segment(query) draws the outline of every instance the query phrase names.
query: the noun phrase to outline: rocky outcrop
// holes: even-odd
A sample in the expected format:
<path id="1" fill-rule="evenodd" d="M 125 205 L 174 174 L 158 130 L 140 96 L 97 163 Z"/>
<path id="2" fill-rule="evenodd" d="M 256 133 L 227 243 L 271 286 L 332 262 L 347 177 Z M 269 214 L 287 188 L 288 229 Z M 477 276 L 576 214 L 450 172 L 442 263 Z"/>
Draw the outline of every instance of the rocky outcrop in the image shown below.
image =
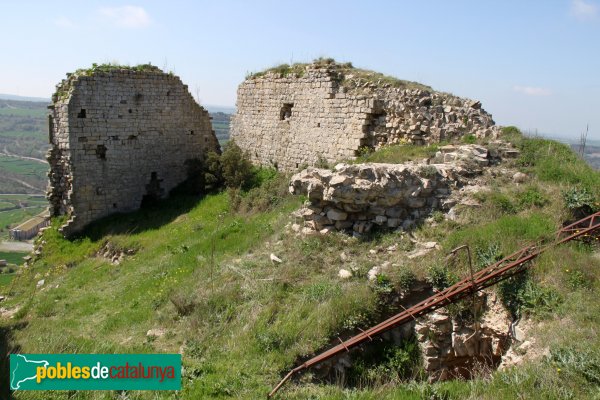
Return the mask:
<path id="1" fill-rule="evenodd" d="M 237 94 L 237 110 L 231 124 L 231 136 L 243 150 L 247 151 L 254 162 L 289 171 L 304 165 L 313 166 L 323 160 L 331 163 L 355 157 L 363 148 L 377 148 L 386 144 L 401 143 L 427 144 L 448 140 L 470 134 L 479 137 L 496 137 L 499 131 L 490 115 L 482 109 L 480 102 L 434 91 L 424 85 L 402 81 L 369 71 L 360 70 L 341 64 L 320 62 L 307 65 L 298 65 L 251 76 L 239 86 Z"/>
<path id="2" fill-rule="evenodd" d="M 507 147 L 501 150 L 489 151 L 486 147 L 475 145 L 463 145 L 459 146 L 443 146 L 431 160 L 401 164 L 338 164 L 333 171 L 326 169 L 308 168 L 293 176 L 290 183 L 290 193 L 298 195 L 305 195 L 309 198 L 306 205 L 294 214 L 296 218 L 295 230 L 309 233 L 317 231 L 325 233 L 331 230 L 343 230 L 351 232 L 358 236 L 369 231 L 375 226 L 408 229 L 421 219 L 429 215 L 433 210 L 449 208 L 457 202 L 449 200 L 453 190 L 463 185 L 468 178 L 481 173 L 482 169 L 495 162 L 512 150 Z"/>

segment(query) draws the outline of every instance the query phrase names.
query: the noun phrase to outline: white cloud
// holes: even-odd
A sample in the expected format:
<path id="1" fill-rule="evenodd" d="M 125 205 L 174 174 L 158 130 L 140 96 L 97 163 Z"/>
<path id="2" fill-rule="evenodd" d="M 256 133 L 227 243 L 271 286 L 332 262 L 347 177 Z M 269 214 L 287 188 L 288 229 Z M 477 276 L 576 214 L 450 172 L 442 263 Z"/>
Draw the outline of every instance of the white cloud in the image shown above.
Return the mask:
<path id="1" fill-rule="evenodd" d="M 598 14 L 598 5 L 590 1 L 582 0 L 571 0 L 571 14 L 578 19 L 582 20 L 586 20 L 595 19 Z"/>
<path id="2" fill-rule="evenodd" d="M 75 28 L 76 24 L 70 19 L 69 18 L 64 16 L 60 16 L 53 21 L 55 25 L 61 28 Z"/>
<path id="3" fill-rule="evenodd" d="M 104 18 L 116 26 L 124 28 L 144 28 L 149 26 L 152 22 L 150 17 L 146 11 L 142 7 L 126 5 L 128 6 L 114 7 L 104 7 L 99 10 L 99 14 Z"/>
<path id="4" fill-rule="evenodd" d="M 548 89 L 538 87 L 524 86 L 514 86 L 513 89 L 516 92 L 531 96 L 549 96 L 553 93 Z"/>

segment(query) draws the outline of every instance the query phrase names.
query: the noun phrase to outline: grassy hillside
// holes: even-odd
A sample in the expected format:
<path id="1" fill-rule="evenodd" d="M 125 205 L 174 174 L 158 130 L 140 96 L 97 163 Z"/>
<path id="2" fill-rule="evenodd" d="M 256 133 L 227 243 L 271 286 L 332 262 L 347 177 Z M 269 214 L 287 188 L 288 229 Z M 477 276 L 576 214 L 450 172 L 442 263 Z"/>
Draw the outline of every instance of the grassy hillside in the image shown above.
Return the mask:
<path id="1" fill-rule="evenodd" d="M 572 153 L 567 146 L 541 139 L 522 139 L 515 131 L 509 132 L 522 151 L 521 157 L 506 166 L 531 174 L 530 182 L 516 187 L 508 176 L 483 176 L 494 189 L 477 195 L 480 207 L 464 207 L 457 222 L 437 215 L 412 233 L 420 241 L 438 241 L 443 249 L 412 260 L 405 255 L 414 246 L 408 235 L 397 232 L 377 232 L 362 241 L 340 234 L 300 237 L 289 230 L 290 214 L 303 200 L 285 195 L 287 177 L 275 175 L 242 197 L 244 213 L 231 209 L 227 193 L 211 194 L 202 199 L 177 196 L 152 208 L 99 221 L 77 240 L 67 241 L 58 234 L 59 219 L 44 235 L 44 254 L 15 280 L 2 307 L 20 307 L 14 319 L 0 321 L 4 347 L 32 353 L 57 352 L 97 353 L 126 352 L 183 352 L 183 390 L 179 393 L 52 392 L 56 399 L 147 399 L 262 398 L 292 366 L 309 356 L 395 312 L 388 299 L 414 282 L 442 274 L 463 276 L 466 268 L 443 269 L 445 253 L 459 244 L 470 243 L 479 265 L 537 239 L 546 238 L 584 207 L 598 207 L 600 176 Z M 342 387 L 319 380 L 311 371 L 282 390 L 280 399 L 431 399 L 597 398 L 600 391 L 600 302 L 594 300 L 599 292 L 600 258 L 594 243 L 572 243 L 551 250 L 535 261 L 533 272 L 496 289 L 508 305 L 533 326 L 531 335 L 550 350 L 547 358 L 473 380 L 427 384 L 414 360 L 386 357 L 357 375 L 358 386 Z M 398 147 L 373 155 L 378 161 L 395 162 L 430 152 Z M 109 243 L 112 249 L 134 252 L 117 265 L 95 254 Z M 394 266 L 387 275 L 371 283 L 365 278 L 368 269 L 385 261 Z M 16 392 L 16 399 L 46 399 L 47 392 Z M 356 271 L 350 280 L 337 277 L 340 267 Z M 166 330 L 162 337 L 146 337 L 146 332 L 154 327 Z M 281 264 L 270 261 L 271 252 L 283 260 Z M 35 288 L 40 279 L 46 280 L 42 288 Z"/>

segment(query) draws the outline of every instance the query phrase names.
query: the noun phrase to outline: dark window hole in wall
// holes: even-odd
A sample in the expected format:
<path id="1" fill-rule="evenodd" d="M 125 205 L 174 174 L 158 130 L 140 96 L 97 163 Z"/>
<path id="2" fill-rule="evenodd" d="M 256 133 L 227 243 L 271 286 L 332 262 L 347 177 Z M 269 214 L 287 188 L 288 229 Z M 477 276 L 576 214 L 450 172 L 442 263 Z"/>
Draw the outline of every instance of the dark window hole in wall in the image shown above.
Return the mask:
<path id="1" fill-rule="evenodd" d="M 86 118 L 86 109 L 83 109 L 83 107 L 77 115 L 78 118 Z"/>
<path id="2" fill-rule="evenodd" d="M 190 133 L 190 135 L 194 135 L 194 130 L 191 130 Z"/>
<path id="3" fill-rule="evenodd" d="M 143 94 L 139 93 L 137 93 L 134 98 L 135 99 L 135 103 L 138 104 L 142 101 L 143 97 Z"/>
<path id="4" fill-rule="evenodd" d="M 78 142 L 82 143 L 86 143 L 87 141 L 87 137 L 78 137 Z"/>
<path id="5" fill-rule="evenodd" d="M 106 146 L 102 145 L 98 145 L 96 148 L 96 155 L 99 159 L 104 160 L 106 160 L 106 154 L 107 150 Z"/>
<path id="6" fill-rule="evenodd" d="M 294 105 L 294 103 L 284 103 L 280 111 L 280 120 L 288 120 L 291 118 L 292 114 L 292 109 Z"/>
<path id="7" fill-rule="evenodd" d="M 117 209 L 115 208 L 117 208 L 117 203 L 113 203 L 113 208 Z"/>
<path id="8" fill-rule="evenodd" d="M 117 135 L 113 135 L 115 136 L 110 136 L 110 139 L 113 140 L 119 140 L 119 136 Z"/>
<path id="9" fill-rule="evenodd" d="M 128 109 L 128 111 L 131 115 L 132 112 L 132 109 Z"/>
<path id="10" fill-rule="evenodd" d="M 141 206 L 144 207 L 154 205 L 162 196 L 163 198 L 164 190 L 160 185 L 163 180 L 162 179 L 158 179 L 157 172 L 153 171 L 151 174 L 150 180 L 146 187 L 146 194 L 143 196 Z"/>
<path id="11" fill-rule="evenodd" d="M 166 96 L 170 96 L 170 91 L 171 90 L 167 91 Z"/>
<path id="12" fill-rule="evenodd" d="M 317 127 L 321 127 L 321 124 L 319 123 L 317 123 Z"/>
<path id="13" fill-rule="evenodd" d="M 137 136 L 135 135 L 129 135 L 128 138 L 128 140 L 136 140 L 137 138 Z"/>
<path id="14" fill-rule="evenodd" d="M 123 115 L 118 115 L 118 118 L 121 119 L 123 118 Z"/>

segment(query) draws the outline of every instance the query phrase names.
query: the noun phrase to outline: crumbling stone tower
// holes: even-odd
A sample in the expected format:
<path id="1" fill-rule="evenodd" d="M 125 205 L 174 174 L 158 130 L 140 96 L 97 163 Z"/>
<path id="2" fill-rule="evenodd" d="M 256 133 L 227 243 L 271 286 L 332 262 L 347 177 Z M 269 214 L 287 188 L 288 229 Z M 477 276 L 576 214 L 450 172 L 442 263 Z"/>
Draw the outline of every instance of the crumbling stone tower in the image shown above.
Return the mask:
<path id="1" fill-rule="evenodd" d="M 237 113 L 232 120 L 231 136 L 242 149 L 248 152 L 254 162 L 289 171 L 306 165 L 312 166 L 323 160 L 330 162 L 353 158 L 363 150 L 398 143 L 429 144 L 471 134 L 478 137 L 497 135 L 498 131 L 490 114 L 486 113 L 478 102 L 435 91 L 428 86 L 385 76 L 379 73 L 354 68 L 349 64 L 336 63 L 332 60 L 318 60 L 311 64 L 284 65 L 249 76 L 237 89 Z"/>
<path id="2" fill-rule="evenodd" d="M 92 221 L 116 212 L 126 212 L 138 209 L 144 200 L 164 197 L 176 186 L 187 178 L 186 161 L 203 158 L 207 151 L 220 151 L 219 145 L 212 129 L 208 112 L 196 103 L 186 87 L 178 77 L 163 72 L 155 67 L 146 65 L 135 67 L 99 66 L 70 74 L 59 84 L 53 97 L 49 119 L 49 139 L 52 146 L 47 157 L 50 165 L 48 197 L 52 216 L 68 214 L 69 218 L 61 231 L 67 236 L 79 231 Z"/>

